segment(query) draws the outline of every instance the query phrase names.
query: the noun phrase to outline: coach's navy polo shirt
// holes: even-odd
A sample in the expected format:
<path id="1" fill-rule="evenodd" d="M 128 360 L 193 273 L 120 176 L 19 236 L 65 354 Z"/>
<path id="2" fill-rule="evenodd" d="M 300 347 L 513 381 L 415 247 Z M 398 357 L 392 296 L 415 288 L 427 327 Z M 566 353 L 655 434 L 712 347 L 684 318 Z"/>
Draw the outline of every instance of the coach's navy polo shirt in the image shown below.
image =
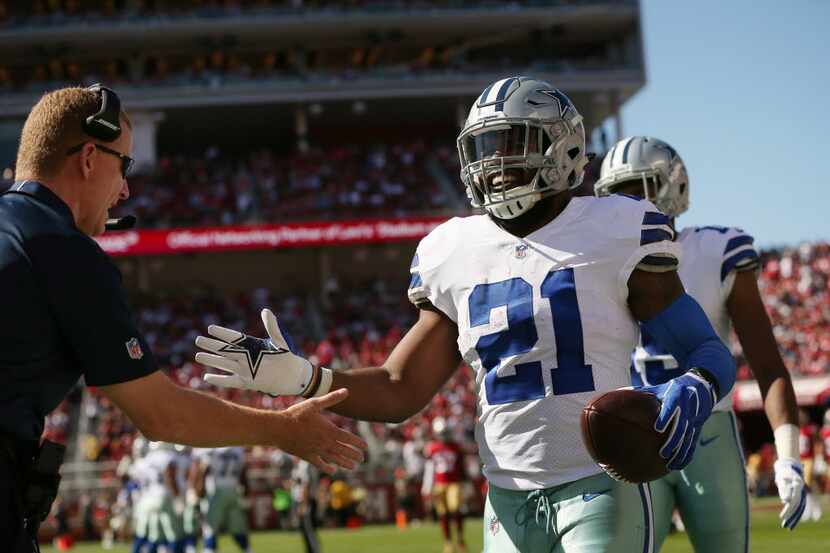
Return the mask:
<path id="1" fill-rule="evenodd" d="M 152 354 L 137 328 L 125 298 L 119 270 L 97 243 L 78 229 L 68 206 L 48 188 L 37 182 L 27 181 L 15 184 L 0 197 L 0 432 L 26 441 L 39 439 L 44 427 L 44 417 L 61 402 L 82 375 L 89 386 L 101 386 L 129 381 L 152 373 L 157 368 Z"/>

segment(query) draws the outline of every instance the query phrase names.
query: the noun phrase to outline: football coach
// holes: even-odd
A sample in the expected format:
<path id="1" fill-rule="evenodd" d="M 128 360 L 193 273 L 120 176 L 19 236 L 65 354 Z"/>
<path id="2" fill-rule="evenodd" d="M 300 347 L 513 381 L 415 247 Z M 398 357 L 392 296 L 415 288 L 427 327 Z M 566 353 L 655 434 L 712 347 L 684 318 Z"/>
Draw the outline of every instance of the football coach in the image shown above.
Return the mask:
<path id="1" fill-rule="evenodd" d="M 21 133 L 14 185 L 0 196 L 0 432 L 0 550 L 18 553 L 38 551 L 36 532 L 57 493 L 63 446 L 40 440 L 46 418 L 82 377 L 116 404 L 148 439 L 204 447 L 257 444 L 275 446 L 333 473 L 336 467 L 353 468 L 362 458 L 366 445 L 361 439 L 336 427 L 319 412 L 347 397 L 343 390 L 310 399 L 282 411 L 259 410 L 237 405 L 203 393 L 179 387 L 160 372 L 128 306 L 117 267 L 91 237 L 104 232 L 109 209 L 129 196 L 127 177 L 131 164 L 132 128 L 115 92 L 99 85 L 88 88 L 64 88 L 44 95 L 30 111 Z"/>

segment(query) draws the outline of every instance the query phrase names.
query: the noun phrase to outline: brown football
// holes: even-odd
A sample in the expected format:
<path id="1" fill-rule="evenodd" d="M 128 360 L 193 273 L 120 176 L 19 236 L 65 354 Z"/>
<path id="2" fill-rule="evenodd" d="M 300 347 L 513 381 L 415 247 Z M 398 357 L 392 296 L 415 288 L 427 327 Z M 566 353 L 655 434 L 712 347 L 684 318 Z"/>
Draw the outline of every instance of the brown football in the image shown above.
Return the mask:
<path id="1" fill-rule="evenodd" d="M 667 436 L 654 430 L 654 423 L 659 413 L 661 404 L 653 394 L 630 389 L 623 389 L 607 392 L 593 398 L 583 409 L 581 417 L 581 428 L 583 441 L 593 459 L 610 474 L 621 480 L 637 483 L 652 481 L 668 473 L 665 460 L 660 456 L 659 451 Z"/>

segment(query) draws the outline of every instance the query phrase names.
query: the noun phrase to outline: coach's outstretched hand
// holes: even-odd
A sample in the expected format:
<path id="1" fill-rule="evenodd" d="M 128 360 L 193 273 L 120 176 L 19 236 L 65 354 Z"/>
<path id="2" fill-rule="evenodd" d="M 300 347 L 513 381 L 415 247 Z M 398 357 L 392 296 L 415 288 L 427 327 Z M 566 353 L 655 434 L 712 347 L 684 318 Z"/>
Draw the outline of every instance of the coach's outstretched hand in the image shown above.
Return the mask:
<path id="1" fill-rule="evenodd" d="M 661 410 L 655 423 L 655 429 L 659 432 L 668 432 L 668 437 L 659 454 L 668 461 L 666 465 L 670 470 L 679 470 L 685 467 L 692 459 L 702 426 L 709 417 L 716 402 L 715 392 L 711 384 L 704 378 L 692 372 L 686 373 L 661 385 L 641 387 L 640 390 L 655 394 L 662 403 Z"/>
<path id="2" fill-rule="evenodd" d="M 217 325 L 210 325 L 207 330 L 211 337 L 199 336 L 194 343 L 204 352 L 198 352 L 195 357 L 197 362 L 220 370 L 228 374 L 205 374 L 204 379 L 215 386 L 254 390 L 273 395 L 301 395 L 305 397 L 318 397 L 329 391 L 332 379 L 331 371 L 325 368 L 313 366 L 308 360 L 297 354 L 290 337 L 281 331 L 275 316 L 269 309 L 263 309 L 260 315 L 270 339 L 257 338 Z"/>
<path id="3" fill-rule="evenodd" d="M 331 421 L 322 415 L 321 411 L 342 401 L 348 396 L 348 390 L 342 388 L 323 396 L 303 401 L 292 406 L 281 412 L 284 417 L 284 424 L 280 426 L 283 431 L 278 447 L 286 452 L 306 460 L 328 474 L 332 474 L 340 467 L 353 470 L 364 457 L 363 453 L 368 447 L 364 440 L 338 427 Z"/>

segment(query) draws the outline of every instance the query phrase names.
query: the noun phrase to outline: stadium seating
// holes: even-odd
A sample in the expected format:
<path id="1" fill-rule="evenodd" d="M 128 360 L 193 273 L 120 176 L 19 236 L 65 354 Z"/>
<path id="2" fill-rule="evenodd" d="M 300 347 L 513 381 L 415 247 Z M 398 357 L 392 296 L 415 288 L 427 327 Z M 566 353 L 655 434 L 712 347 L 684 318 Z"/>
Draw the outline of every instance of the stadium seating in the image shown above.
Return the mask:
<path id="1" fill-rule="evenodd" d="M 406 144 L 366 147 L 345 147 L 312 150 L 307 153 L 281 156 L 270 150 L 262 150 L 235 159 L 211 147 L 203 157 L 167 156 L 160 159 L 154 173 L 129 179 L 133 197 L 119 208 L 121 212 L 137 214 L 143 227 L 161 227 L 276 222 L 304 219 L 356 218 L 370 216 L 394 217 L 408 214 L 440 211 L 451 206 L 451 199 L 427 171 L 425 161 L 431 150 L 421 141 Z"/>

